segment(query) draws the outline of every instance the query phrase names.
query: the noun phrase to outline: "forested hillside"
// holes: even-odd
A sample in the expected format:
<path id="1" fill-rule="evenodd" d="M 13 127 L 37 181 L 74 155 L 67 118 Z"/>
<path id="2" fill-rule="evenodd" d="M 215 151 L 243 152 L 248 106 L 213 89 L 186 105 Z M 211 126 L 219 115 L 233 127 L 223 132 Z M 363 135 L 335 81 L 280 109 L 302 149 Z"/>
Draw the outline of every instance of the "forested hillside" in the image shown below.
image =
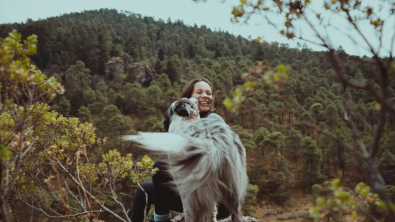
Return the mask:
<path id="1" fill-rule="evenodd" d="M 0 38 L 4 38 L 14 29 L 21 33 L 23 39 L 35 33 L 38 38 L 37 53 L 29 58 L 49 77 L 55 77 L 65 88 L 65 93 L 56 97 L 49 105 L 54 110 L 66 117 L 78 117 L 81 122 L 93 123 L 97 138 L 107 138 L 102 150 L 86 149 L 87 156 L 94 156 L 96 161 L 102 160 L 101 155 L 116 148 L 123 156 L 131 152 L 136 159 L 148 153 L 140 149 L 137 145 L 121 141 L 118 136 L 142 131 L 164 131 L 161 121 L 163 113 L 178 96 L 184 83 L 195 77 L 207 77 L 219 91 L 215 110 L 240 136 L 248 154 L 249 197 L 243 210 L 245 214 L 263 217 L 257 210 L 276 205 L 291 209 L 298 204 L 292 193 L 310 195 L 312 203 L 315 195 L 325 195 L 325 182 L 337 178 L 344 182 L 344 186 L 352 188 L 359 182 L 369 182 L 366 162 L 349 149 L 347 144 L 355 144 L 354 127 L 362 132 L 360 140 L 367 148 L 372 141 L 372 133 L 377 125 L 376 118 L 381 107 L 371 94 L 363 90 L 349 89 L 334 77 L 328 52 L 311 51 L 306 44 L 298 44 L 298 48 L 290 48 L 287 44 L 260 42 L 205 27 L 189 26 L 180 21 L 162 21 L 124 11 L 103 9 L 96 11 L 87 11 L 69 14 L 38 21 L 28 21 L 22 24 L 0 24 Z M 380 171 L 385 180 L 390 195 L 395 202 L 395 120 L 393 115 L 389 115 L 385 124 L 376 159 Z M 340 48 L 335 52 L 339 57 L 340 68 L 351 79 L 364 82 L 371 78 L 375 89 L 379 88 L 378 70 L 371 63 L 373 58 L 350 56 Z M 246 92 L 244 103 L 235 111 L 228 110 L 223 103 L 225 98 L 234 96 L 238 86 L 242 85 L 246 80 L 256 84 L 251 91 Z M 259 68 L 260 73 L 272 71 L 281 66 L 289 77 L 276 88 L 256 74 Z M 391 104 L 395 104 L 395 80 L 393 75 L 388 77 L 387 95 Z M 119 184 L 123 193 L 131 192 L 127 180 Z M 25 205 L 16 199 L 14 203 L 17 208 Z M 131 204 L 130 199 L 122 197 L 125 205 Z M 34 209 L 29 214 L 20 218 L 34 217 Z M 113 216 L 104 214 L 105 219 L 110 220 Z M 296 124 L 295 121 L 303 121 L 309 124 Z"/>

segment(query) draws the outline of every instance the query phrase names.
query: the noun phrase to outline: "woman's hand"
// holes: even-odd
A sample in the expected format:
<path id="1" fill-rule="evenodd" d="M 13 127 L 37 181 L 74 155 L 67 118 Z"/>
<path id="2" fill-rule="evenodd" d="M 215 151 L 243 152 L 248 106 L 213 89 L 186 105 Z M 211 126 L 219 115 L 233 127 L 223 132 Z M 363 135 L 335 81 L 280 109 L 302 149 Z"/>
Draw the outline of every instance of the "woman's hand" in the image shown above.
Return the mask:
<path id="1" fill-rule="evenodd" d="M 194 116 L 187 117 L 184 119 L 189 120 L 196 120 L 197 119 L 197 115 L 192 115 Z"/>

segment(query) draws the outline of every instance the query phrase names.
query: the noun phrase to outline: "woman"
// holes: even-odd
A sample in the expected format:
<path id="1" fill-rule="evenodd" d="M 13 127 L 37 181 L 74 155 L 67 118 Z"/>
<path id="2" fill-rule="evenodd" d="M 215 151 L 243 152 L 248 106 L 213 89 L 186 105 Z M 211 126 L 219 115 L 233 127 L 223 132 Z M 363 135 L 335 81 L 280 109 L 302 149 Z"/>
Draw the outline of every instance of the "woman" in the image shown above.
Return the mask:
<path id="1" fill-rule="evenodd" d="M 160 171 L 155 174 L 150 182 L 143 183 L 142 186 L 148 195 L 148 209 L 151 204 L 155 204 L 154 221 L 170 221 L 168 217 L 169 211 L 171 210 L 179 212 L 183 212 L 182 202 L 178 194 L 171 189 L 168 185 L 173 179 L 166 171 L 167 165 L 163 160 L 164 157 L 156 160 L 154 167 L 158 167 Z M 199 78 L 189 81 L 183 88 L 180 98 L 189 98 L 193 97 L 198 99 L 198 105 L 200 113 L 200 118 L 215 118 L 221 121 L 225 121 L 220 116 L 214 113 L 214 104 L 215 98 L 213 85 L 205 78 Z M 133 222 L 140 222 L 144 220 L 145 196 L 142 190 L 138 188 L 134 197 L 132 206 L 128 213 L 128 215 Z M 229 215 L 225 208 L 219 205 L 218 214 L 218 218 L 223 218 Z M 163 122 L 165 130 L 169 128 L 168 123 Z"/>

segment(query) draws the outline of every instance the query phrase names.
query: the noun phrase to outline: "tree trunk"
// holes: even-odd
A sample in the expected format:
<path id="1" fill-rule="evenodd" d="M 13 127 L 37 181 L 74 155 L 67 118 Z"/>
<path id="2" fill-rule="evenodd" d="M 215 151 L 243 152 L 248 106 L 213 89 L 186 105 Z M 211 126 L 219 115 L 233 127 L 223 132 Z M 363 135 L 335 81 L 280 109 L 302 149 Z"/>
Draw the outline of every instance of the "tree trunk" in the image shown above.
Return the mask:
<path id="1" fill-rule="evenodd" d="M 119 152 L 123 153 L 122 152 L 122 139 L 120 139 L 120 148 Z M 120 131 L 120 138 L 122 138 L 122 128 Z"/>
<path id="2" fill-rule="evenodd" d="M 13 215 L 14 221 L 15 222 L 19 222 L 18 217 L 17 219 L 17 215 L 15 211 L 14 204 L 13 202 L 10 202 L 10 207 Z"/>
<path id="3" fill-rule="evenodd" d="M 330 160 L 329 155 L 327 155 L 328 157 L 328 162 L 327 160 L 328 165 L 327 170 L 327 175 L 329 179 L 330 173 Z"/>
<path id="4" fill-rule="evenodd" d="M 251 113 L 251 123 L 253 131 L 254 132 L 255 132 L 255 128 L 254 121 L 255 120 L 254 117 L 253 113 Z"/>
<path id="5" fill-rule="evenodd" d="M 0 189 L 0 203 L 1 217 L 1 221 L 4 222 L 9 222 L 9 218 L 6 204 L 7 204 L 4 198 L 5 194 L 3 193 L 4 191 L 1 187 Z M 3 160 L 1 160 L 0 163 L 0 182 L 2 182 L 3 168 Z"/>
<path id="6" fill-rule="evenodd" d="M 345 173 L 345 165 L 343 157 L 343 150 L 341 145 L 339 145 L 338 148 L 338 158 L 342 172 L 342 176 L 344 179 Z"/>
<path id="7" fill-rule="evenodd" d="M 391 209 L 392 200 L 387 191 L 386 192 L 385 182 L 383 178 L 378 169 L 377 164 L 374 157 L 370 157 L 367 161 L 368 169 L 370 176 L 370 186 L 374 191 L 378 193 L 381 200 L 386 203 L 388 209 Z M 394 210 L 390 210 L 390 216 L 388 217 L 395 217 L 395 212 Z"/>

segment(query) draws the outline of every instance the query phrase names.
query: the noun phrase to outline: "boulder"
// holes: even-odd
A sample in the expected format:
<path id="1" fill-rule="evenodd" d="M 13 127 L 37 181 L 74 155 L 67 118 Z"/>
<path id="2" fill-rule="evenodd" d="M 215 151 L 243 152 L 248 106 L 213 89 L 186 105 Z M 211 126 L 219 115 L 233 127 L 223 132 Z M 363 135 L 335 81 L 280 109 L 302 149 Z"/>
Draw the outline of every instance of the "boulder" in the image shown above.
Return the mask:
<path id="1" fill-rule="evenodd" d="M 126 81 L 131 83 L 138 82 L 142 86 L 148 86 L 151 81 L 158 78 L 154 68 L 147 64 L 131 57 L 125 54 L 118 57 L 112 57 L 105 65 L 105 74 L 107 78 L 113 79 L 116 81 L 122 81 L 122 75 L 125 74 L 126 76 Z"/>

